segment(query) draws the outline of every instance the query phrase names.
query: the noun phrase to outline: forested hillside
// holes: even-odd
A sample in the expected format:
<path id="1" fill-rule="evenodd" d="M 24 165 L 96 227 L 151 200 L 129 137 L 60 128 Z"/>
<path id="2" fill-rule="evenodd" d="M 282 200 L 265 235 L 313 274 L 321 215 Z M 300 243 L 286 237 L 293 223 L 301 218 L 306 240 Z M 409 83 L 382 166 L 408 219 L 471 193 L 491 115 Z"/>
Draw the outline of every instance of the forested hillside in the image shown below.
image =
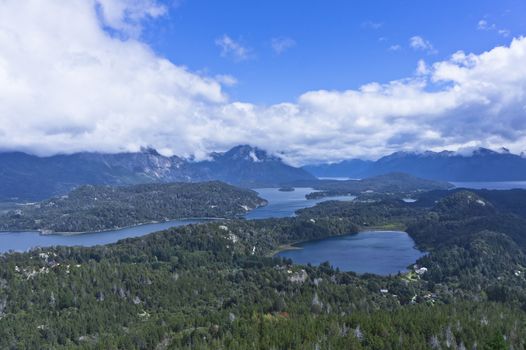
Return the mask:
<path id="1" fill-rule="evenodd" d="M 526 232 L 518 215 L 490 210 L 477 210 L 481 199 L 472 193 L 466 192 L 447 198 L 430 208 L 419 208 L 397 200 L 373 203 L 328 202 L 302 211 L 295 218 L 248 221 L 238 220 L 187 226 L 109 245 L 90 248 L 54 248 L 4 255 L 0 257 L 0 348 L 167 349 L 222 348 L 235 349 L 258 348 L 265 349 L 288 348 L 294 349 L 337 348 L 373 349 L 523 349 L 526 343 L 526 281 L 524 277 L 526 262 L 521 232 Z M 357 232 L 364 222 L 371 226 L 403 223 L 419 246 L 427 247 L 429 254 L 418 261 L 418 265 L 429 270 L 387 277 L 338 271 L 325 264 L 318 267 L 292 265 L 290 261 L 268 257 L 280 245 L 339 234 Z M 461 209 L 466 217 L 453 215 Z M 494 223 L 489 232 L 487 222 Z"/>
<path id="2" fill-rule="evenodd" d="M 248 211 L 267 203 L 258 197 L 256 192 L 239 188 L 219 182 L 150 184 L 117 187 L 113 186 L 82 186 L 74 190 L 67 195 L 40 202 L 20 206 L 16 209 L 0 216 L 0 230 L 39 230 L 47 232 L 89 232 L 119 228 L 149 222 L 170 220 L 180 218 L 208 217 L 213 218 L 233 218 L 242 216 Z"/>
<path id="3" fill-rule="evenodd" d="M 453 185 L 443 181 L 437 181 L 418 178 L 405 173 L 390 173 L 382 175 L 375 176 L 359 180 L 347 180 L 343 181 L 337 180 L 321 180 L 311 185 L 319 191 L 311 193 L 307 197 L 312 199 L 330 196 L 349 195 L 361 196 L 369 194 L 384 195 L 396 194 L 400 198 L 406 196 L 410 196 L 424 192 L 435 190 L 446 190 L 452 188 Z"/>

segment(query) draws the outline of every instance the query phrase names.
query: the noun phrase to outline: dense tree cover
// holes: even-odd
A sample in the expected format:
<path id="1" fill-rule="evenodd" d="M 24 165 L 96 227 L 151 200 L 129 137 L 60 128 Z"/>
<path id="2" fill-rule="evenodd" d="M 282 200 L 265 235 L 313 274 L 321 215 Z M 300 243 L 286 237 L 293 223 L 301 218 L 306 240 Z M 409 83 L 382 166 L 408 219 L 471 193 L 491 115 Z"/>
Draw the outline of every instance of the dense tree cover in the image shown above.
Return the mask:
<path id="1" fill-rule="evenodd" d="M 107 230 L 156 221 L 163 221 L 180 218 L 203 217 L 215 217 L 230 218 L 242 216 L 249 210 L 266 203 L 258 197 L 256 192 L 239 188 L 219 182 L 196 183 L 146 184 L 120 187 L 83 185 L 66 195 L 37 203 L 21 206 L 17 209 L 0 216 L 0 230 L 38 230 L 58 232 L 81 232 Z"/>
<path id="2" fill-rule="evenodd" d="M 414 222 L 426 212 L 423 209 L 406 205 L 402 200 L 388 198 L 384 198 L 378 201 L 328 201 L 320 203 L 313 207 L 303 209 L 298 211 L 298 215 L 305 218 L 324 219 L 350 220 L 363 228 L 389 225 L 393 225 L 399 227 L 406 227 L 409 223 Z"/>
<path id="3" fill-rule="evenodd" d="M 482 298 L 504 302 L 514 302 L 526 309 L 526 282 L 524 277 L 526 262 L 526 219 L 498 208 L 500 203 L 494 204 L 472 192 L 458 191 L 438 201 L 435 206 L 417 221 L 408 226 L 407 231 L 415 240 L 418 245 L 430 249 L 432 253 L 421 259 L 419 263 L 429 268 L 429 272 L 423 277 L 438 288 L 448 288 L 452 294 L 463 294 L 475 299 Z M 507 192 L 510 196 L 515 197 L 517 192 Z"/>
<path id="4" fill-rule="evenodd" d="M 423 191 L 450 189 L 454 185 L 441 181 L 429 180 L 416 177 L 403 173 L 390 173 L 384 175 L 374 176 L 359 180 L 349 180 L 343 181 L 327 180 L 323 180 L 313 184 L 314 188 L 321 191 L 308 194 L 306 198 L 314 199 L 328 196 L 349 195 L 361 195 L 368 192 L 387 194 L 394 193 L 401 197 L 406 196 L 410 196 Z"/>
<path id="5" fill-rule="evenodd" d="M 505 213 L 512 213 L 526 218 L 526 190 L 522 189 L 500 190 L 494 190 L 478 189 L 480 190 L 469 189 L 469 192 L 473 193 L 480 197 L 483 200 L 487 201 L 498 211 Z M 432 207 L 439 201 L 449 196 L 453 193 L 466 191 L 466 189 L 459 188 L 447 191 L 438 190 L 420 193 L 415 197 L 419 200 L 412 205 L 420 207 Z"/>
<path id="6" fill-rule="evenodd" d="M 207 348 L 238 349 L 314 349 L 319 348 L 388 349 L 521 349 L 526 346 L 526 313 L 524 309 L 524 245 L 507 230 L 514 228 L 515 220 L 489 230 L 481 228 L 502 212 L 479 212 L 463 206 L 482 205 L 463 196 L 477 196 L 471 193 L 465 193 L 459 197 L 450 198 L 430 209 L 417 208 L 400 201 L 369 203 L 330 202 L 302 211 L 294 218 L 247 221 L 233 220 L 181 227 L 104 246 L 88 248 L 57 247 L 2 255 L 0 260 L 0 348 L 80 349 L 203 349 Z M 327 263 L 320 266 L 295 266 L 289 261 L 268 256 L 279 245 L 357 231 L 365 219 L 370 226 L 402 222 L 419 245 L 426 245 L 431 252 L 417 262 L 429 270 L 421 275 L 414 272 L 385 277 L 334 270 Z M 426 237 L 441 236 L 446 237 L 444 245 Z M 457 217 L 452 213 L 460 209 L 472 217 Z M 517 218 L 513 213 L 506 218 Z"/>

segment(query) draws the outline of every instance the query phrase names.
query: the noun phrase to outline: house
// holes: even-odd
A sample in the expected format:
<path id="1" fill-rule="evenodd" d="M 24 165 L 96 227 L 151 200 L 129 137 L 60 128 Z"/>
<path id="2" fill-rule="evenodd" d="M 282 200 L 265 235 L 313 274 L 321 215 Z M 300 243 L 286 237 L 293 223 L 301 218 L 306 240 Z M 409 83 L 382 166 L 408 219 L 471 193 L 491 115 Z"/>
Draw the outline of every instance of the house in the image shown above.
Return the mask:
<path id="1" fill-rule="evenodd" d="M 425 267 L 417 268 L 415 266 L 415 273 L 419 275 L 422 275 L 428 271 L 429 270 Z"/>

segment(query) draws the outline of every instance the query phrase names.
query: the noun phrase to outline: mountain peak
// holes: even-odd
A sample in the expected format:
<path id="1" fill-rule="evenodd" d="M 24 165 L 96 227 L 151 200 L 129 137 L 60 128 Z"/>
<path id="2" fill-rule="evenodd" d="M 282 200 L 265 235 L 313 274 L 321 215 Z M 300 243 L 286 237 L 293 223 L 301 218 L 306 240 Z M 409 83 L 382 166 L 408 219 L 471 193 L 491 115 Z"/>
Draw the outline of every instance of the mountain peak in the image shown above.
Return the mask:
<path id="1" fill-rule="evenodd" d="M 435 210 L 445 217 L 458 218 L 476 216 L 484 216 L 495 212 L 494 206 L 488 201 L 473 192 L 465 190 L 466 191 L 460 191 L 447 196 L 439 201 L 435 207 Z"/>
<path id="2" fill-rule="evenodd" d="M 472 154 L 475 156 L 476 155 L 493 155 L 498 154 L 500 153 L 493 150 L 486 148 L 482 147 L 478 147 L 480 148 L 475 149 Z"/>
<path id="3" fill-rule="evenodd" d="M 226 152 L 218 155 L 223 159 L 236 160 L 241 160 L 245 161 L 256 162 L 273 161 L 280 160 L 280 158 L 270 155 L 266 151 L 256 147 L 249 145 L 239 145 L 232 148 Z M 216 158 L 217 156 L 213 157 Z"/>
<path id="4" fill-rule="evenodd" d="M 385 161 L 387 160 L 391 160 L 403 158 L 414 155 L 416 155 L 416 153 L 412 152 L 402 151 L 398 151 L 388 155 L 387 155 L 381 158 L 381 159 Z"/>
<path id="5" fill-rule="evenodd" d="M 144 147 L 145 146 L 141 146 L 140 151 L 142 153 L 157 156 L 161 156 L 156 149 L 150 146 Z"/>
<path id="6" fill-rule="evenodd" d="M 479 181 L 524 181 L 526 177 L 526 153 L 518 155 L 505 148 L 493 150 L 481 147 L 477 148 L 462 148 L 456 151 L 396 152 L 373 161 L 368 162 L 358 161 L 315 165 L 303 167 L 315 175 L 320 176 L 363 178 L 393 172 L 406 172 L 418 177 L 437 180 L 466 182 Z"/>

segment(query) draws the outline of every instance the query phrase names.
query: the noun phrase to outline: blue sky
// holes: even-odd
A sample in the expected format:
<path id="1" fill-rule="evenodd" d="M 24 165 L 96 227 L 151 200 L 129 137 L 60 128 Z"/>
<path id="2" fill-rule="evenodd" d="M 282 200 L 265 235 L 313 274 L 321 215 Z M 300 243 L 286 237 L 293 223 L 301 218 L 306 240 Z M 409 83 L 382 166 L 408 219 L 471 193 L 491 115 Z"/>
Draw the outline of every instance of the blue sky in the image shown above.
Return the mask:
<path id="1" fill-rule="evenodd" d="M 275 0 L 259 1 L 225 0 L 221 1 L 193 0 L 180 0 L 178 6 L 170 6 L 175 2 L 168 0 L 169 15 L 148 23 L 143 33 L 143 39 L 157 52 L 177 64 L 188 66 L 192 70 L 212 75 L 229 74 L 239 80 L 237 85 L 225 89 L 233 99 L 266 104 L 293 100 L 306 91 L 321 89 L 337 90 L 352 89 L 373 81 L 385 82 L 406 77 L 413 73 L 420 58 L 430 62 L 442 60 L 459 50 L 478 53 L 509 43 L 512 37 L 526 33 L 526 1 L 520 0 L 377 0 L 291 1 Z M 226 34 L 249 51 L 247 59 L 221 56 L 216 40 Z M 412 36 L 420 36 L 432 44 L 436 52 L 411 49 L 409 41 Z M 279 55 L 272 49 L 272 39 L 290 39 L 294 44 Z M 486 29 L 479 28 L 480 20 L 487 21 Z"/>
<path id="2" fill-rule="evenodd" d="M 139 151 L 142 146 L 152 146 L 164 154 L 206 158 L 210 152 L 225 150 L 239 144 L 250 144 L 281 155 L 293 165 L 356 158 L 374 159 L 396 151 L 452 150 L 466 152 L 477 147 L 508 148 L 515 153 L 526 152 L 526 0 L 381 0 L 346 1 L 122 0 L 4 0 L 0 4 L 0 151 L 21 151 L 41 155 L 84 151 L 101 152 Z"/>

